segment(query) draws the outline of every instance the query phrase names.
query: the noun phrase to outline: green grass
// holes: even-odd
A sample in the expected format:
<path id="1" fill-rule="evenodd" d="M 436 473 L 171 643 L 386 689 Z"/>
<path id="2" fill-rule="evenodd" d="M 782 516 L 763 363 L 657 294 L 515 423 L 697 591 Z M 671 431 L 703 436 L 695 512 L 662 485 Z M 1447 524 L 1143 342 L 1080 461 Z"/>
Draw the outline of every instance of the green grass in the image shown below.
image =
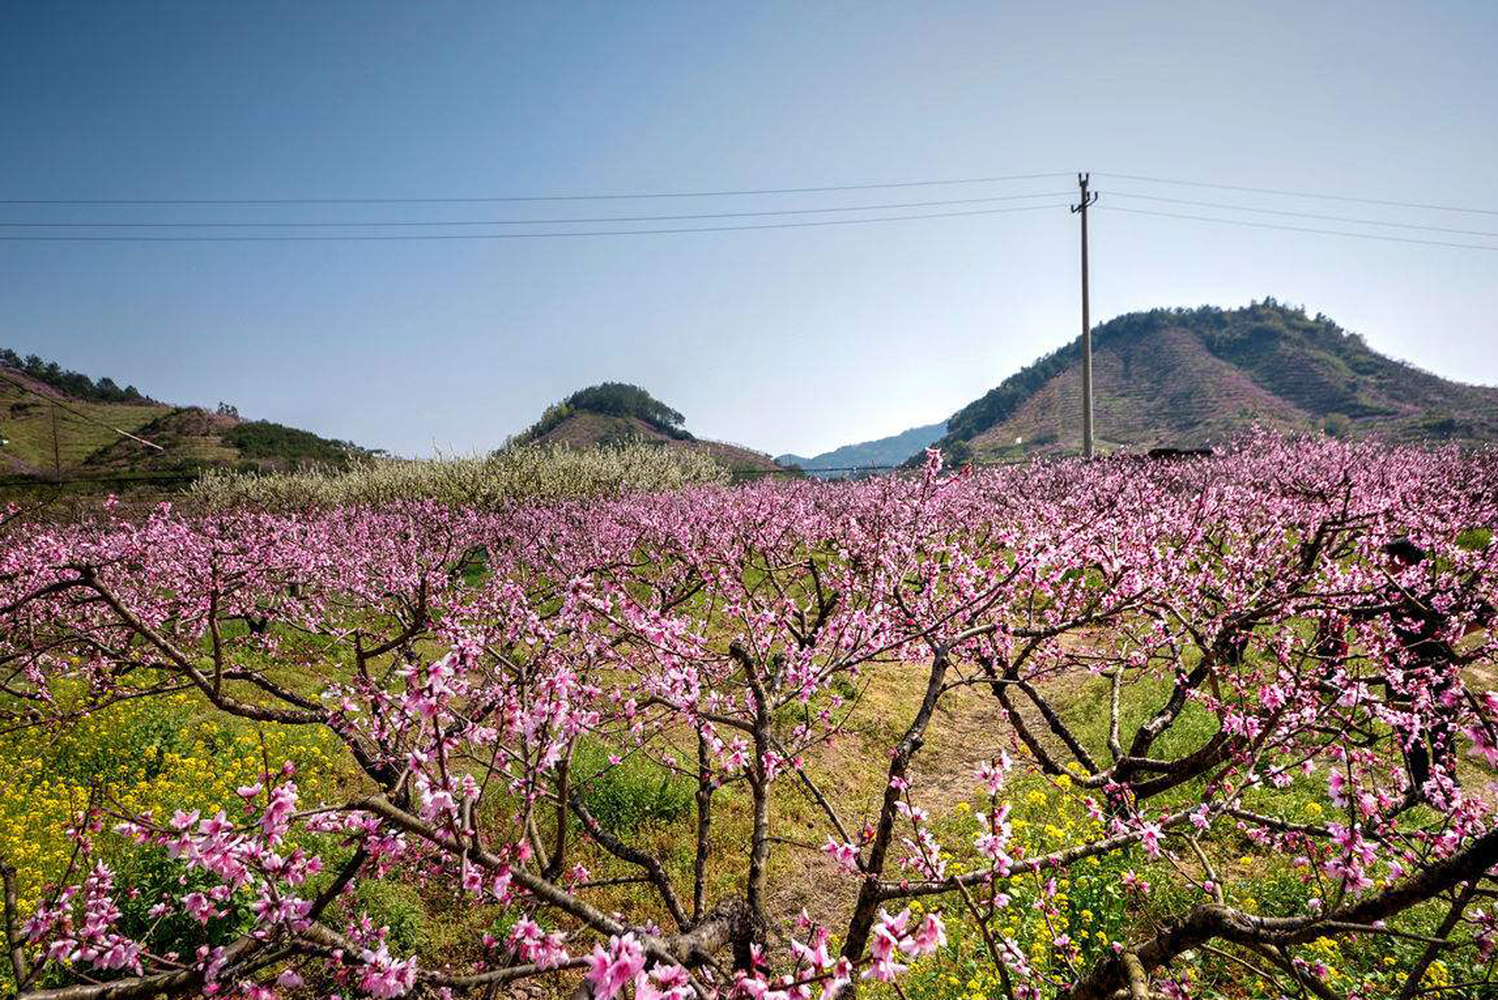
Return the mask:
<path id="1" fill-rule="evenodd" d="M 572 760 L 573 780 L 588 811 L 604 829 L 618 836 L 630 837 L 646 825 L 672 822 L 689 814 L 694 808 L 695 782 L 653 761 L 642 752 L 610 747 L 593 739 L 584 739 L 578 743 Z M 617 764 L 610 759 L 619 756 Z"/>
<path id="2" fill-rule="evenodd" d="M 68 403 L 70 407 L 92 419 L 86 419 L 59 407 L 56 411 L 57 459 L 65 472 L 79 465 L 89 456 L 121 437 L 111 427 L 134 433 L 167 410 L 163 406 L 80 403 Z M 52 404 L 8 386 L 0 385 L 0 436 L 9 440 L 0 449 L 0 457 L 9 457 L 34 470 L 51 473 L 54 463 L 54 429 Z"/>
<path id="3" fill-rule="evenodd" d="M 683 898 L 690 899 L 695 782 L 651 758 L 666 752 L 691 760 L 689 733 L 667 733 L 648 755 L 631 746 L 585 736 L 573 756 L 574 780 L 590 811 L 605 828 L 661 858 Z M 926 676 L 924 664 L 887 664 L 871 668 L 858 684 L 842 682 L 838 694 L 858 704 L 847 737 L 805 754 L 809 771 L 853 828 L 871 814 L 883 788 L 887 748 L 908 723 Z M 1075 930 L 1093 935 L 1083 954 L 1090 962 L 1109 941 L 1135 939 L 1204 901 L 1201 892 L 1181 884 L 1173 868 L 1133 847 L 1075 867 L 1066 877 L 1064 913 Z M 998 708 L 985 691 L 955 691 L 934 720 L 912 774 L 926 778 L 916 801 L 931 806 L 937 833 L 955 865 L 972 864 L 974 786 L 968 756 L 996 752 L 1008 741 Z M 434 962 L 473 959 L 481 934 L 503 926 L 514 914 L 457 893 L 445 879 L 416 884 L 399 867 L 384 880 L 362 883 L 357 897 L 378 925 L 388 925 L 399 952 L 425 948 Z M 822 818 L 789 774 L 773 785 L 772 824 L 778 837 L 816 841 L 808 851 L 782 842 L 773 848 L 770 873 L 773 919 L 787 920 L 804 905 L 839 931 L 846 916 L 847 881 L 833 874 L 819 851 Z M 1221 820 L 1203 844 L 1232 904 L 1264 914 L 1300 913 L 1315 890 L 1288 857 L 1256 847 Z M 953 944 L 935 960 L 917 964 L 904 986 L 909 1000 L 970 1000 L 998 995 L 986 971 L 992 969 L 974 925 L 962 922 L 956 897 L 926 900 L 946 913 Z M 1033 853 L 1049 851 L 1082 834 L 1080 803 L 1038 775 L 1017 773 L 1005 790 Z M 1369 940 L 1297 949 L 1308 961 L 1324 960 L 1346 978 L 1332 984 L 1345 993 L 1358 981 L 1391 992 L 1420 949 L 1417 943 Z M 709 900 L 742 890 L 750 833 L 750 803 L 742 782 L 721 788 L 714 798 L 713 856 L 709 868 Z M 1106 761 L 1110 684 L 1106 679 L 1072 677 L 1049 685 L 1046 692 L 1096 759 Z M 277 677 L 307 694 L 349 670 L 346 655 L 323 648 L 317 639 L 286 635 L 278 657 Z M 1181 966 L 1190 970 L 1198 998 L 1269 997 L 1229 961 L 1200 950 Z M 1285 789 L 1255 792 L 1254 808 L 1304 821 L 1311 806 L 1326 808 L 1324 775 L 1298 779 Z M 1217 733 L 1217 717 L 1189 701 L 1173 727 L 1157 741 L 1151 756 L 1172 756 L 1195 749 Z M 670 920 L 649 887 L 627 884 L 586 890 L 601 908 L 668 925 Z M 1121 733 L 1126 745 L 1135 728 L 1166 702 L 1170 677 L 1143 677 L 1128 683 L 1122 703 Z M 635 877 L 640 871 L 573 836 L 568 863 L 584 865 L 593 881 Z M 1027 946 L 1050 933 L 1028 907 L 1040 884 L 1033 876 L 1013 881 L 1014 919 Z M 1121 874 L 1134 868 L 1156 887 L 1146 900 L 1131 899 L 1119 889 Z M 90 772 L 107 768 L 112 747 L 79 747 L 69 757 Z M 1187 785 L 1148 802 L 1151 813 L 1196 798 L 1200 785 Z M 1407 929 L 1431 930 L 1441 915 L 1436 904 L 1400 919 Z M 538 817 L 543 843 L 553 844 L 555 813 L 544 808 Z M 170 737 L 153 725 L 134 742 L 155 745 Z M 1174 837 L 1170 845 L 1187 871 L 1198 863 Z M 776 723 L 787 730 L 798 721 L 799 711 L 789 710 Z M 351 768 L 333 782 L 359 783 Z M 483 574 L 477 558 L 460 572 Z M 143 868 L 139 880 L 149 884 L 157 875 Z M 283 666 L 292 657 L 304 660 L 301 669 Z M 869 996 L 884 999 L 883 988 L 869 986 Z M 954 755 L 963 760 L 962 767 L 944 767 Z M 945 784 L 932 785 L 931 774 L 945 774 Z"/>

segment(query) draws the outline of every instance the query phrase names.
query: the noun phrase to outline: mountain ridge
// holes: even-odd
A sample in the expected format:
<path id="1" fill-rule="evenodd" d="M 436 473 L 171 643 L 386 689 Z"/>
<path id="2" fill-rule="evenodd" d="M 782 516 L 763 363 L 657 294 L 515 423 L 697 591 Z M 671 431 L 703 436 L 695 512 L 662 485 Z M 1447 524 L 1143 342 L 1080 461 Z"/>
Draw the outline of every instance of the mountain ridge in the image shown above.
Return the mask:
<path id="1" fill-rule="evenodd" d="M 805 457 L 790 453 L 776 456 L 775 461 L 783 465 L 794 465 L 819 478 L 838 478 L 853 475 L 853 469 L 888 467 L 897 465 L 913 454 L 919 452 L 943 436 L 947 428 L 946 420 L 935 423 L 911 428 L 897 434 L 838 447 L 811 457 Z"/>
<path id="2" fill-rule="evenodd" d="M 1354 437 L 1374 435 L 1395 441 L 1454 441 L 1471 443 L 1498 440 L 1498 388 L 1453 382 L 1375 351 L 1357 334 L 1344 330 L 1328 317 L 1267 299 L 1239 308 L 1160 309 L 1124 314 L 1093 329 L 1095 436 L 1101 451 L 1162 446 L 1199 447 L 1234 436 L 1255 424 L 1287 433 L 1322 432 Z M 1080 344 L 1074 341 L 1028 365 L 955 413 L 937 444 L 953 461 L 1003 459 L 1080 451 Z"/>

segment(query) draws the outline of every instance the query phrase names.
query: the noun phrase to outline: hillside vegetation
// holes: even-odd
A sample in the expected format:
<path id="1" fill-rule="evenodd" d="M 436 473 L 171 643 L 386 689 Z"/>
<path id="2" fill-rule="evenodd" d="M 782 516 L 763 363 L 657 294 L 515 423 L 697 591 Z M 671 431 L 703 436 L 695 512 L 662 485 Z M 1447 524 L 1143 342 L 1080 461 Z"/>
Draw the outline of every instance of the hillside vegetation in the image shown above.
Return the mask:
<path id="1" fill-rule="evenodd" d="M 167 410 L 140 428 L 137 435 L 162 447 L 161 452 L 128 438 L 118 437 L 83 460 L 80 474 L 127 471 L 188 472 L 228 466 L 247 471 L 281 471 L 318 466 L 344 468 L 355 460 L 369 456 L 369 452 L 349 442 L 323 438 L 310 432 L 267 421 L 246 421 L 232 414 L 191 407 Z"/>
<path id="2" fill-rule="evenodd" d="M 136 403 L 89 402 L 69 395 L 48 384 L 9 367 L 0 367 L 0 442 L 0 476 L 51 474 L 58 469 L 66 473 L 76 470 L 87 458 L 121 438 L 117 430 L 137 434 L 148 424 L 170 411 L 168 407 L 146 400 Z"/>
<path id="3" fill-rule="evenodd" d="M 1204 445 L 1224 440 L 1255 424 L 1287 432 L 1325 431 L 1338 436 L 1378 436 L 1394 441 L 1488 441 L 1498 435 L 1498 389 L 1452 382 L 1383 355 L 1327 317 L 1268 300 L 1235 310 L 1210 307 L 1130 313 L 1102 324 L 1094 330 L 1094 402 L 1098 440 L 1103 448 Z M 1016 373 L 953 415 L 939 444 L 952 458 L 995 458 L 1035 452 L 1074 452 L 1080 448 L 1080 345 L 1074 341 Z"/>
<path id="4" fill-rule="evenodd" d="M 681 413 L 654 398 L 649 392 L 636 385 L 616 382 L 606 382 L 576 391 L 560 402 L 547 408 L 539 421 L 519 436 L 522 443 L 541 440 L 575 417 L 585 414 L 608 417 L 641 424 L 655 433 L 679 440 L 690 440 L 692 436 L 683 429 L 685 418 Z"/>
<path id="5" fill-rule="evenodd" d="M 71 479 L 118 476 L 190 476 L 209 468 L 273 471 L 319 466 L 342 467 L 371 453 L 347 441 L 331 440 L 303 430 L 267 421 L 242 419 L 234 408 L 221 404 L 217 410 L 169 405 L 147 397 L 131 385 L 122 389 L 109 377 L 94 379 L 33 355 L 22 359 L 6 348 L 0 353 L 0 475 Z M 127 435 L 150 442 L 155 448 Z"/>
<path id="6" fill-rule="evenodd" d="M 133 384 L 121 388 L 111 377 L 101 377 L 97 381 L 81 373 L 65 369 L 57 362 L 46 360 L 34 354 L 22 357 L 9 348 L 0 348 L 0 368 L 12 369 L 78 400 L 99 403 L 125 403 L 138 404 L 155 402 L 142 395 Z"/>
<path id="7" fill-rule="evenodd" d="M 608 382 L 577 391 L 560 402 L 547 408 L 539 421 L 513 440 L 515 444 L 583 449 L 641 443 L 706 455 L 734 476 L 752 477 L 786 471 L 765 453 L 730 443 L 698 439 L 685 429 L 683 415 L 636 385 Z"/>

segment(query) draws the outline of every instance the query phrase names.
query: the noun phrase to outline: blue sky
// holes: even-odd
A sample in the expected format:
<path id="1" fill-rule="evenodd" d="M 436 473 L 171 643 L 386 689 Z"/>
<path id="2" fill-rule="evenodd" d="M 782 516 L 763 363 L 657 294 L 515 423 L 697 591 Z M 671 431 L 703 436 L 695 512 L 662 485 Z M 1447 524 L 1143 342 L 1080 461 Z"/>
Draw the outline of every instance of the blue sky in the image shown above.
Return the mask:
<path id="1" fill-rule="evenodd" d="M 1495 209 L 1498 3 L 1081 3 L 113 3 L 0 4 L 0 199 L 412 198 L 775 188 L 1093 170 L 1105 204 L 1166 208 L 1121 197 L 1130 192 L 1495 231 L 1498 218 L 1159 186 L 1100 176 L 1112 172 Z M 165 400 L 214 404 L 408 454 L 492 448 L 572 389 L 608 378 L 638 382 L 684 413 L 697 433 L 803 455 L 940 419 L 1078 332 L 1076 220 L 1060 209 L 856 226 L 673 235 L 511 241 L 170 243 L 0 243 L 0 344 L 131 383 Z M 1385 352 L 1463 381 L 1497 383 L 1498 254 L 1097 212 L 1093 227 L 1093 318 L 1161 305 L 1240 304 L 1267 294 L 1328 314 Z M 1067 190 L 1068 180 L 777 197 L 533 204 L 256 206 L 0 206 L 9 222 L 473 220 L 809 208 Z"/>

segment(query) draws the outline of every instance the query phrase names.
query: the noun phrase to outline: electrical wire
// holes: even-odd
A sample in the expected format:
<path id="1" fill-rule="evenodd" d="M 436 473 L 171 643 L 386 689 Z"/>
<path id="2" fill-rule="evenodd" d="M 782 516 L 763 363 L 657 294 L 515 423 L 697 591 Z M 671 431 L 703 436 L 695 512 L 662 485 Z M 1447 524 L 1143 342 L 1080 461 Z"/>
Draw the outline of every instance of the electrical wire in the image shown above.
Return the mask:
<path id="1" fill-rule="evenodd" d="M 629 223 L 801 215 L 977 204 L 1068 196 L 1069 191 L 973 198 L 815 208 L 662 215 L 480 220 L 360 221 L 300 221 L 280 222 L 246 221 L 206 222 L 0 222 L 0 228 L 58 229 L 63 228 L 151 229 L 172 228 L 327 228 L 350 227 L 457 227 Z"/>
<path id="2" fill-rule="evenodd" d="M 168 242 L 283 242 L 504 240 L 653 235 L 804 228 L 867 224 L 1001 214 L 1068 207 L 1064 203 L 938 213 L 921 213 L 857 219 L 843 219 L 727 226 L 527 233 L 465 233 L 459 234 L 389 235 L 385 234 L 214 236 L 18 236 L 0 234 L 0 242 L 98 242 L 121 243 Z"/>
<path id="3" fill-rule="evenodd" d="M 118 434 L 159 451 L 165 450 L 162 446 L 137 436 L 87 414 L 56 398 L 42 393 L 11 377 L 0 371 L 0 380 L 30 394 L 38 397 L 84 420 L 106 428 Z"/>
<path id="4" fill-rule="evenodd" d="M 1498 231 L 1484 231 L 1415 224 L 1286 210 L 1262 208 L 1225 203 L 1173 198 L 1110 190 L 1105 192 L 1110 197 L 1118 197 L 1173 204 L 1212 208 L 1271 215 L 1313 219 L 1337 222 L 1473 236 L 1498 238 Z"/>
<path id="5" fill-rule="evenodd" d="M 1070 171 L 968 178 L 757 189 L 673 192 L 512 196 L 377 198 L 342 197 L 338 198 L 186 199 L 0 199 L 2 205 L 283 205 L 306 204 L 416 204 L 461 203 L 549 202 L 727 197 L 816 193 L 978 184 L 1072 176 Z"/>
<path id="6" fill-rule="evenodd" d="M 1498 216 L 1498 209 L 1489 209 L 1367 198 L 1325 193 L 1320 193 L 1164 178 L 1130 174 L 1103 172 L 1095 172 L 1097 176 L 1145 182 L 1304 198 L 1321 199 L 1384 206 Z"/>
<path id="7" fill-rule="evenodd" d="M 1256 228 L 1348 237 L 1390 242 L 1462 249 L 1498 252 L 1498 245 L 1490 246 L 1383 235 L 1351 231 L 1324 229 L 1203 216 L 1180 213 L 1137 209 L 1099 204 L 1094 208 L 1114 212 L 1227 224 Z"/>

